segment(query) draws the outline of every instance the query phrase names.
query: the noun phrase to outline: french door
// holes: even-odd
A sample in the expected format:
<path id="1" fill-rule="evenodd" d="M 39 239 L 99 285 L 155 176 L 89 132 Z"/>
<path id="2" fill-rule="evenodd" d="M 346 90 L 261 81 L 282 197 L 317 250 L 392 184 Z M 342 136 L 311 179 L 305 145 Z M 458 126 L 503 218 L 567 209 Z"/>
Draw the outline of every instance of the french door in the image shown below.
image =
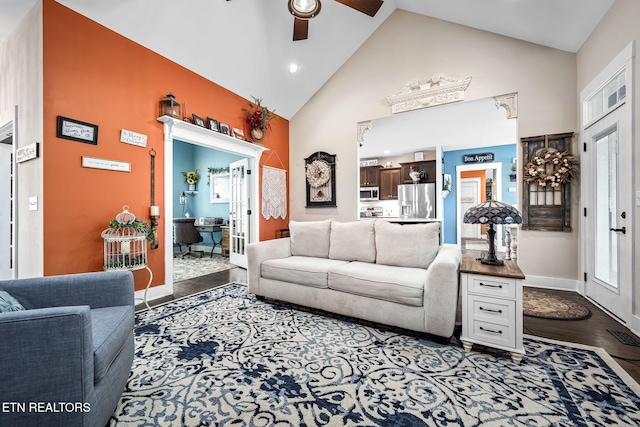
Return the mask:
<path id="1" fill-rule="evenodd" d="M 581 177 L 583 208 L 583 231 L 582 238 L 583 266 L 585 274 L 585 295 L 622 322 L 629 323 L 632 317 L 633 289 L 633 254 L 634 216 L 632 184 L 634 180 L 631 105 L 633 97 L 631 71 L 631 64 L 629 60 L 624 66 L 614 66 L 608 77 L 593 83 L 582 94 L 583 139 L 584 149 L 581 158 Z"/>
<path id="2" fill-rule="evenodd" d="M 248 175 L 248 160 L 245 158 L 230 164 L 230 214 L 229 235 L 229 261 L 233 264 L 247 269 L 246 245 L 250 240 L 251 223 L 250 218 L 250 191 Z"/>

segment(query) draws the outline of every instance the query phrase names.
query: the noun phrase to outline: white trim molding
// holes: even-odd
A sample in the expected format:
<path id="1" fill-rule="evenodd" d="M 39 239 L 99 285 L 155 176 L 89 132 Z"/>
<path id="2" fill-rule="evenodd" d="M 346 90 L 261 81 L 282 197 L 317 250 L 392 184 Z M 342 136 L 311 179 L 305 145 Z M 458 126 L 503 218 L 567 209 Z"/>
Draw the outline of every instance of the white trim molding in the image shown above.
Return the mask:
<path id="1" fill-rule="evenodd" d="M 516 118 L 518 117 L 518 104 L 517 93 L 511 93 L 509 94 L 501 95 L 494 97 L 496 108 L 503 107 L 506 111 L 507 115 L 507 119 Z"/>
<path id="2" fill-rule="evenodd" d="M 364 141 L 364 136 L 365 132 L 371 129 L 372 129 L 372 122 L 370 119 L 369 121 L 365 121 L 357 123 L 357 141 L 360 142 Z"/>
<path id="3" fill-rule="evenodd" d="M 391 107 L 392 114 L 424 108 L 456 102 L 463 101 L 465 92 L 471 81 L 472 77 L 470 76 L 459 79 L 452 78 L 441 73 L 436 73 L 428 80 L 414 80 L 409 82 L 398 92 L 392 95 L 387 96 L 386 98 Z"/>

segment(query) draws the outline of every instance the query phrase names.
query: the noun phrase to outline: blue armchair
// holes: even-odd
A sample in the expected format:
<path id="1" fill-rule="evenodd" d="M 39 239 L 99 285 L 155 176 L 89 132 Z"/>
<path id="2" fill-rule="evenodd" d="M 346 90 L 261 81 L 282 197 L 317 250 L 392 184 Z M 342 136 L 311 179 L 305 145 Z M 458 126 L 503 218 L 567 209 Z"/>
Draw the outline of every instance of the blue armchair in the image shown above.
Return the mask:
<path id="1" fill-rule="evenodd" d="M 22 304 L 26 310 L 0 314 L 0 426 L 89 426 L 104 427 L 115 409 L 130 374 L 134 353 L 134 286 L 132 273 L 128 270 L 0 281 L 0 286 Z"/>

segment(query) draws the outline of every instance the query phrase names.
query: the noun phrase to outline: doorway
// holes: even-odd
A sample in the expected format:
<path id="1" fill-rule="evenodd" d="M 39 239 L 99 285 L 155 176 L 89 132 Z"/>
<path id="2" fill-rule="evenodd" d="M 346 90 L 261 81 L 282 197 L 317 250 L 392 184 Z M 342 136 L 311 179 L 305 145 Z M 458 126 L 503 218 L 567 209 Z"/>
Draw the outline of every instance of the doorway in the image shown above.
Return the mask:
<path id="1" fill-rule="evenodd" d="M 633 182 L 633 161 L 632 104 L 634 96 L 632 84 L 632 45 L 629 46 L 581 94 L 584 143 L 584 151 L 581 157 L 581 189 L 584 214 L 582 218 L 582 259 L 585 283 L 584 294 L 623 324 L 627 324 L 632 320 L 634 275 L 633 242 L 634 231 Z"/>
<path id="2" fill-rule="evenodd" d="M 179 120 L 164 116 L 158 119 L 164 123 L 164 152 L 165 156 L 164 163 L 164 199 L 165 203 L 164 210 L 164 216 L 165 234 L 164 238 L 165 252 L 165 260 L 171 259 L 173 255 L 173 236 L 171 231 L 173 226 L 174 198 L 174 184 L 173 180 L 174 170 L 173 146 L 174 140 L 180 141 L 233 154 L 247 159 L 247 166 L 246 180 L 247 190 L 246 194 L 247 218 L 245 224 L 246 244 L 256 241 L 259 234 L 259 216 L 249 214 L 249 212 L 259 212 L 259 197 L 252 197 L 252 192 L 259 192 L 259 161 L 262 154 L 267 148 L 228 136 Z M 165 285 L 173 287 L 173 263 L 165 262 Z M 248 173 L 252 170 L 257 173 Z"/>
<path id="3" fill-rule="evenodd" d="M 14 197 L 15 193 L 14 176 L 14 122 L 10 122 L 0 127 L 0 243 L 0 280 L 15 279 L 15 253 L 14 249 L 15 245 L 15 202 Z"/>
<path id="4" fill-rule="evenodd" d="M 459 190 L 456 202 L 457 206 L 456 210 L 457 214 L 457 244 L 464 250 L 463 234 L 473 233 L 474 237 L 470 244 L 475 244 L 474 240 L 482 239 L 482 230 L 481 225 L 464 224 L 463 220 L 464 214 L 468 208 L 477 205 L 483 201 L 482 194 L 484 186 L 485 199 L 492 198 L 490 199 L 501 201 L 502 187 L 502 162 L 487 163 L 460 165 L 456 165 L 456 186 Z M 471 179 L 477 179 L 480 196 L 474 197 L 476 201 L 475 204 L 467 194 L 463 200 L 463 182 L 467 182 L 467 187 L 465 191 L 472 191 L 468 188 Z M 503 226 L 498 226 L 496 230 L 496 250 L 500 251 L 504 251 L 503 237 Z M 464 177 L 467 172 L 481 172 L 477 178 Z M 481 175 L 484 176 L 484 184 L 482 181 Z M 475 231 L 471 232 L 472 227 Z"/>
<path id="5" fill-rule="evenodd" d="M 481 178 L 461 178 L 460 180 L 459 195 L 461 212 L 465 212 L 470 208 L 482 202 L 481 193 L 481 186 L 482 182 Z M 462 222 L 460 225 L 461 240 L 462 246 L 464 249 L 468 241 L 481 239 L 481 229 L 475 225 Z"/>

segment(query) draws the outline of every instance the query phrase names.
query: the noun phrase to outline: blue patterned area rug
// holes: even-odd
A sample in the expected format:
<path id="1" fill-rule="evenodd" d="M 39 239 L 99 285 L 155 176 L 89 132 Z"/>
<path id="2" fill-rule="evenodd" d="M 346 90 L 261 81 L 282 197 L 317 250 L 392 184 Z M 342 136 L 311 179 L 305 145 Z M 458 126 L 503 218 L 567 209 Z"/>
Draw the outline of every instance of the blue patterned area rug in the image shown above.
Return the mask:
<path id="1" fill-rule="evenodd" d="M 246 285 L 231 284 L 136 313 L 136 355 L 131 377 L 111 422 L 112 426 L 475 426 L 565 426 L 640 425 L 640 387 L 601 349 L 525 337 L 526 354 L 520 366 L 514 364 L 505 352 L 487 350 L 466 353 L 455 339 L 451 344 L 436 343 L 421 335 L 284 304 L 260 301 L 248 293 Z"/>

